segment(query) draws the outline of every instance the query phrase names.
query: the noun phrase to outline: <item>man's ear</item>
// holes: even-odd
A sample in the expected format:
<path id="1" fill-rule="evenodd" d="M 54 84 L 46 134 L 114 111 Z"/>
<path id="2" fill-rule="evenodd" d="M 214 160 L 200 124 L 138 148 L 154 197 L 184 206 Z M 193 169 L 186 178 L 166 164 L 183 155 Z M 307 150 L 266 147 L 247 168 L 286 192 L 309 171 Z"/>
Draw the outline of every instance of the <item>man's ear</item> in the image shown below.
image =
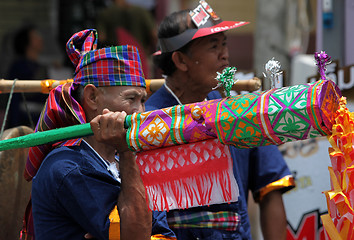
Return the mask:
<path id="1" fill-rule="evenodd" d="M 179 51 L 176 51 L 172 53 L 172 60 L 174 63 L 177 69 L 178 69 L 185 72 L 186 71 L 188 70 L 188 65 L 186 63 L 186 58 L 187 56 L 183 53 Z"/>
<path id="2" fill-rule="evenodd" d="M 82 98 L 83 104 L 82 102 L 84 109 L 90 109 L 88 110 L 93 111 L 97 110 L 98 106 L 98 96 L 99 92 L 97 88 L 93 85 L 91 84 L 89 84 L 85 86 L 83 92 L 83 100 Z"/>

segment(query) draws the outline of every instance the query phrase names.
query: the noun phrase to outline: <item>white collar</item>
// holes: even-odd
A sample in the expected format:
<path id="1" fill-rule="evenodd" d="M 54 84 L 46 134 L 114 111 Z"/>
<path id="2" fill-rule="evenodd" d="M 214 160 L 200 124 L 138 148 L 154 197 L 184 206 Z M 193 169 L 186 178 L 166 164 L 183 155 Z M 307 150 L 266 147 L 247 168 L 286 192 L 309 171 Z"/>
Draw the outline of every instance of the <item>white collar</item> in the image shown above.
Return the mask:
<path id="1" fill-rule="evenodd" d="M 121 182 L 120 176 L 119 172 L 117 168 L 117 163 L 119 163 L 119 159 L 116 155 L 115 158 L 116 162 L 111 162 L 111 163 L 102 158 L 94 149 L 90 144 L 83 139 L 81 140 L 86 143 L 89 147 L 98 157 L 105 165 L 108 172 L 110 172 L 113 176 L 118 182 Z"/>
<path id="2" fill-rule="evenodd" d="M 164 85 L 165 87 L 168 91 L 175 99 L 177 101 L 179 105 L 183 105 L 179 99 L 169 87 L 167 85 L 165 80 Z"/>

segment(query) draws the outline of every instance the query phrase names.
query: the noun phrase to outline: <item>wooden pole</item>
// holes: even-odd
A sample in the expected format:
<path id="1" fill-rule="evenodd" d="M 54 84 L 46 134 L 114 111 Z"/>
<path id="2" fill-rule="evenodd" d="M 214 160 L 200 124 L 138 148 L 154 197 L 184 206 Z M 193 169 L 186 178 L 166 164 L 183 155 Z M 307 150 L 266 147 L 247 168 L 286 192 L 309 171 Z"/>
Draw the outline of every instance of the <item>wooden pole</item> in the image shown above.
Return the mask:
<path id="1" fill-rule="evenodd" d="M 72 79 L 62 80 L 45 79 L 47 80 L 17 80 L 15 84 L 14 92 L 34 92 L 49 93 L 50 90 L 56 87 L 61 84 L 64 84 L 73 80 Z M 255 78 L 244 80 L 239 80 L 233 85 L 233 90 L 238 91 L 247 91 L 252 92 L 260 89 L 261 85 L 261 80 L 255 77 Z M 163 79 L 146 79 L 147 89 L 148 95 L 156 91 L 164 84 L 165 80 Z M 14 80 L 10 80 L 0 79 L 0 93 L 9 93 L 13 84 Z"/>
<path id="2" fill-rule="evenodd" d="M 0 141 L 0 151 L 19 148 L 26 148 L 49 143 L 53 143 L 64 140 L 69 139 L 73 139 L 86 136 L 93 135 L 93 131 L 91 130 L 90 123 L 75 125 L 67 127 L 59 128 L 41 132 L 32 133 L 22 136 L 4 140 Z"/>

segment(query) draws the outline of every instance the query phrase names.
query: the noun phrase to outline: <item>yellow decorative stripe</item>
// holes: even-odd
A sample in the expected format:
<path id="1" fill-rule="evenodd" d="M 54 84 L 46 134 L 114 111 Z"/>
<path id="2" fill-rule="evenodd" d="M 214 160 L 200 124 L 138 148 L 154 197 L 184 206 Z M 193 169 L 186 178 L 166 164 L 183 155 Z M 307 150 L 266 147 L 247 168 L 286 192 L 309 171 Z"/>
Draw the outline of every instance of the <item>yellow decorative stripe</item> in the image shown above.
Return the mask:
<path id="1" fill-rule="evenodd" d="M 163 239 L 170 240 L 175 240 L 178 238 L 165 236 L 164 235 L 158 234 L 159 235 L 155 235 L 151 236 L 151 240 L 165 240 Z"/>
<path id="2" fill-rule="evenodd" d="M 120 240 L 120 219 L 119 214 L 117 208 L 117 206 L 115 206 L 115 207 L 111 212 L 109 216 L 110 221 L 109 236 L 109 240 Z M 151 236 L 151 240 L 176 240 L 176 238 L 172 237 L 165 236 L 160 234 L 155 235 Z"/>
<path id="3" fill-rule="evenodd" d="M 339 239 L 343 239 L 338 232 L 329 214 L 324 214 L 326 215 L 321 215 L 321 219 L 326 232 L 328 232 L 327 233 L 331 240 Z"/>
<path id="4" fill-rule="evenodd" d="M 269 95 L 273 92 L 269 91 L 261 96 L 261 100 L 260 113 L 260 122 L 264 131 L 265 135 L 274 143 L 272 144 L 277 144 L 277 142 L 273 137 L 273 136 L 270 132 L 269 127 L 267 124 L 266 118 L 268 115 L 268 110 L 266 113 L 265 108 L 267 101 L 266 102 L 268 95 Z"/>
<path id="5" fill-rule="evenodd" d="M 183 144 L 182 138 L 180 130 L 183 123 L 182 115 L 181 106 L 177 106 L 176 109 L 176 115 L 174 116 L 176 121 L 175 124 L 177 130 L 175 130 L 173 131 L 176 142 L 180 144 Z"/>
<path id="6" fill-rule="evenodd" d="M 49 93 L 51 90 L 59 85 L 62 85 L 69 82 L 73 82 L 73 79 L 61 80 L 46 79 L 47 80 L 44 80 L 40 81 L 41 88 L 41 92 L 44 93 Z"/>
<path id="7" fill-rule="evenodd" d="M 295 187 L 295 181 L 293 177 L 294 176 L 289 175 L 267 185 L 259 190 L 258 192 L 254 193 L 254 198 L 256 202 L 260 202 L 266 194 L 267 194 L 272 191 L 292 187 L 290 188 Z"/>
<path id="8" fill-rule="evenodd" d="M 146 90 L 147 94 L 151 94 L 152 93 L 151 90 L 151 80 L 149 80 L 145 79 L 146 85 Z"/>
<path id="9" fill-rule="evenodd" d="M 46 80 L 42 80 L 41 83 L 41 92 L 44 93 L 49 93 L 52 88 L 52 86 L 55 81 L 55 80 L 48 79 Z"/>
<path id="10" fill-rule="evenodd" d="M 110 221 L 109 234 L 109 240 L 120 240 L 120 218 L 118 213 L 117 206 L 115 206 L 115 207 L 111 212 L 109 216 Z"/>
<path id="11" fill-rule="evenodd" d="M 131 147 L 132 145 L 133 149 L 138 149 L 138 142 L 139 140 L 137 134 L 138 136 L 138 132 L 137 131 L 139 130 L 137 125 L 138 120 L 137 117 L 137 113 L 133 113 L 131 116 L 131 123 L 130 130 L 128 130 L 130 134 L 129 141 Z"/>
<path id="12" fill-rule="evenodd" d="M 64 84 L 69 82 L 73 82 L 73 79 L 68 79 L 64 80 L 59 80 L 59 84 L 63 85 Z"/>

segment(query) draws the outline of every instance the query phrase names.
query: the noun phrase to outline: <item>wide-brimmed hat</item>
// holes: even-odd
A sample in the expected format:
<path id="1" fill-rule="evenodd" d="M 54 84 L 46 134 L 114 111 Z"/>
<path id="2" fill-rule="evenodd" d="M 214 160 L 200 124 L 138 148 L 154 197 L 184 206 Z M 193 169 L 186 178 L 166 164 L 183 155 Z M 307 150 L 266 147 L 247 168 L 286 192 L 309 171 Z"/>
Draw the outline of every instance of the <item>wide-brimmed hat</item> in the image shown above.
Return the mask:
<path id="1" fill-rule="evenodd" d="M 161 53 L 172 52 L 177 50 L 184 46 L 191 41 L 195 39 L 217 33 L 222 32 L 248 24 L 250 22 L 240 21 L 224 21 L 216 15 L 212 8 L 208 4 L 205 0 L 200 0 L 198 6 L 193 10 L 189 12 L 190 17 L 196 28 L 188 29 L 181 33 L 175 36 L 167 38 L 159 38 L 159 45 Z"/>

